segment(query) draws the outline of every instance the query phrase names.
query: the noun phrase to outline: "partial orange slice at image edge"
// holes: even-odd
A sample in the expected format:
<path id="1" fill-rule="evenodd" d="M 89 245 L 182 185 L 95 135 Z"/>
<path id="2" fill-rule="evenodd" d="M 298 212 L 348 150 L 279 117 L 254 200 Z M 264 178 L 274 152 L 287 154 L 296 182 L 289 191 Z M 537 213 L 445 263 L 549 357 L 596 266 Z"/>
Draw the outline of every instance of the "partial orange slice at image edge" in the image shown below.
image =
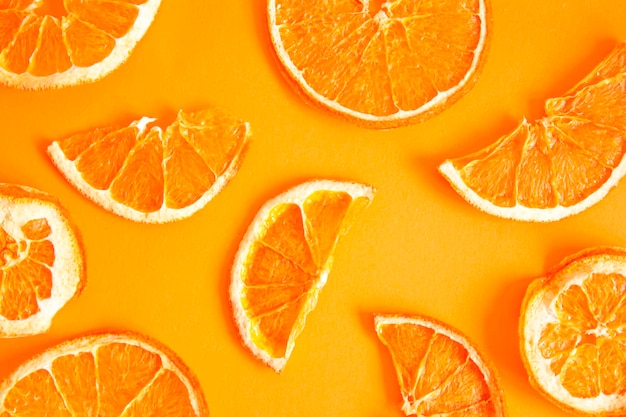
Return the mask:
<path id="1" fill-rule="evenodd" d="M 62 10 L 49 11 L 49 2 L 61 5 L 60 1 L 25 0 L 4 2 L 0 7 L 0 83 L 24 89 L 41 89 L 65 87 L 98 80 L 117 68 L 125 61 L 151 25 L 162 0 L 63 0 Z"/>
<path id="2" fill-rule="evenodd" d="M 42 333 L 48 330 L 55 315 L 66 303 L 80 293 L 85 285 L 86 279 L 83 247 L 76 227 L 71 223 L 67 212 L 53 196 L 30 187 L 8 184 L 0 184 L 0 337 L 19 337 Z"/>
<path id="3" fill-rule="evenodd" d="M 202 417 L 209 416 L 207 404 L 199 382 L 190 370 L 176 354 L 160 342 L 136 333 L 105 333 L 86 336 L 67 341 L 47 350 L 23 364 L 0 384 L 0 416 L 111 416 L 125 417 L 166 415 L 171 416 Z"/>
<path id="4" fill-rule="evenodd" d="M 217 106 L 192 112 L 179 111 L 176 120 L 164 129 L 155 123 L 155 119 L 144 117 L 123 127 L 104 127 L 76 134 L 54 142 L 48 148 L 48 154 L 63 176 L 83 194 L 110 212 L 134 221 L 149 223 L 163 223 L 182 219 L 190 216 L 202 208 L 219 193 L 238 171 L 248 147 L 251 135 L 250 125 Z"/>
<path id="5" fill-rule="evenodd" d="M 260 209 L 243 238 L 235 258 L 231 276 L 230 295 L 235 320 L 244 343 L 254 355 L 276 371 L 281 372 L 290 356 L 298 336 L 304 328 L 306 317 L 315 307 L 320 291 L 324 286 L 332 266 L 335 247 L 340 236 L 346 233 L 353 221 L 353 216 L 369 204 L 375 191 L 369 186 L 357 183 L 328 180 L 316 180 L 301 184 L 270 200 Z"/>
<path id="6" fill-rule="evenodd" d="M 626 173 L 625 155 L 626 144 L 626 43 L 620 43 L 588 76 L 562 97 L 546 100 L 546 116 L 534 122 L 523 121 L 515 130 L 484 149 L 464 157 L 446 161 L 438 169 L 464 199 L 484 212 L 497 216 L 516 220 L 545 222 L 558 220 L 582 212 L 602 200 Z"/>
<path id="7" fill-rule="evenodd" d="M 407 416 L 426 416 L 431 415 L 456 417 L 461 416 L 501 417 L 506 415 L 506 410 L 503 393 L 498 376 L 494 367 L 468 338 L 457 330 L 442 322 L 429 317 L 416 315 L 375 315 L 375 329 L 380 340 L 390 353 L 397 375 L 403 400 L 402 409 Z"/>
<path id="8" fill-rule="evenodd" d="M 392 128 L 422 121 L 446 109 L 463 96 L 473 87 L 484 64 L 490 37 L 490 5 L 488 0 L 465 0 L 425 1 L 403 0 L 382 2 L 381 6 L 374 6 L 374 2 L 343 0 L 327 2 L 292 0 L 268 0 L 267 6 L 269 33 L 281 70 L 296 90 L 313 103 L 358 125 L 370 128 Z"/>
<path id="9" fill-rule="evenodd" d="M 584 250 L 566 258 L 544 277 L 533 280 L 528 287 L 522 304 L 519 330 L 521 354 L 531 385 L 551 401 L 565 410 L 582 415 L 605 416 L 622 416 L 626 414 L 626 249 L 615 247 L 601 247 Z"/>

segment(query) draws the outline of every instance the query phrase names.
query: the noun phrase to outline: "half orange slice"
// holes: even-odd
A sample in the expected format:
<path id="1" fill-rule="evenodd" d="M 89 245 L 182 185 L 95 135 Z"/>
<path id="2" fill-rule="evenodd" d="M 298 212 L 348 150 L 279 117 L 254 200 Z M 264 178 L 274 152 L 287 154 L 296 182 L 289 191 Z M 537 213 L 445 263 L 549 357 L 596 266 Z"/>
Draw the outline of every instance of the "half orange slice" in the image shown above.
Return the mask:
<path id="1" fill-rule="evenodd" d="M 373 188 L 362 184 L 325 180 L 318 180 L 299 185 L 267 202 L 258 212 L 242 241 L 234 262 L 230 292 L 235 319 L 244 342 L 254 355 L 278 372 L 283 369 L 295 345 L 296 339 L 303 329 L 307 315 L 314 309 L 320 292 L 325 284 L 332 265 L 334 249 L 340 236 L 350 227 L 354 213 L 368 205 L 373 196 Z"/>

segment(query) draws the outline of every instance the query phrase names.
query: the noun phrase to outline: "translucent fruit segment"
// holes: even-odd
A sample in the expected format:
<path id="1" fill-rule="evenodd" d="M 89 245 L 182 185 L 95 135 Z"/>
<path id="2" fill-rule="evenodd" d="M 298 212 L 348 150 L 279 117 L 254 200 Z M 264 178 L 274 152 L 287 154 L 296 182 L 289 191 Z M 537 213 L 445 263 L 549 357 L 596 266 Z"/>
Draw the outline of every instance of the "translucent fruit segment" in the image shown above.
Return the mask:
<path id="1" fill-rule="evenodd" d="M 43 20 L 40 30 L 36 49 L 30 59 L 30 63 L 28 68 L 28 72 L 37 76 L 45 76 L 68 70 L 72 65 L 63 37 L 61 23 L 55 17 L 46 16 Z"/>
<path id="2" fill-rule="evenodd" d="M 553 373 L 559 376 L 562 384 L 572 396 L 583 398 L 594 398 L 601 392 L 608 394 L 623 392 L 626 382 L 626 340 L 622 334 L 625 318 L 619 316 L 619 312 L 626 307 L 626 277 L 617 273 L 593 273 L 585 279 L 582 285 L 572 285 L 560 293 L 555 304 L 556 313 L 559 323 L 550 323 L 543 329 L 539 339 L 539 348 L 543 357 L 550 360 L 550 367 Z"/>
<path id="3" fill-rule="evenodd" d="M 68 417 L 72 416 L 68 410 L 62 397 L 58 391 L 52 376 L 47 370 L 38 370 L 28 375 L 16 383 L 8 393 L 2 406 L 14 416 L 37 416 Z"/>
<path id="4" fill-rule="evenodd" d="M 111 54 L 116 44 L 115 39 L 108 33 L 88 23 L 82 21 L 73 16 L 69 16 L 63 20 L 63 27 L 65 34 L 65 39 L 70 57 L 73 63 L 78 67 L 88 67 L 94 65 L 103 60 Z"/>

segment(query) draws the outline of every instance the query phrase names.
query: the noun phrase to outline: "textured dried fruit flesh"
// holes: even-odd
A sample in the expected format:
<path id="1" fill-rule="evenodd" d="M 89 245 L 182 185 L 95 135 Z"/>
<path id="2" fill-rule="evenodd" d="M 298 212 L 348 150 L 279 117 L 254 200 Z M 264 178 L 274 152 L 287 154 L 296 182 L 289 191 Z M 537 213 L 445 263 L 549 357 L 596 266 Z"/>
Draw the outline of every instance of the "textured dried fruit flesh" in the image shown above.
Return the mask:
<path id="1" fill-rule="evenodd" d="M 587 277 L 581 285 L 570 285 L 559 294 L 555 304 L 555 314 L 558 321 L 547 324 L 541 332 L 538 346 L 542 357 L 548 360 L 552 373 L 558 377 L 562 385 L 572 396 L 582 398 L 592 398 L 601 395 L 626 394 L 626 277 L 617 273 L 593 273 Z"/>
<path id="2" fill-rule="evenodd" d="M 175 373 L 164 367 L 160 356 L 141 347 L 124 343 L 108 343 L 90 350 L 73 354 L 62 355 L 55 358 L 50 365 L 29 374 L 17 381 L 6 394 L 4 401 L 0 406 L 0 415 L 4 411 L 15 417 L 39 415 L 54 416 L 125 416 L 152 415 L 195 416 L 188 389 Z"/>
<path id="3" fill-rule="evenodd" d="M 209 109 L 187 114 L 181 111 L 176 120 L 163 131 L 159 126 L 142 129 L 135 123 L 123 128 L 101 128 L 71 136 L 57 142 L 66 158 L 72 162 L 84 181 L 96 190 L 108 190 L 112 199 L 119 203 L 144 213 L 152 213 L 165 207 L 175 209 L 187 207 L 200 199 L 226 171 L 244 148 L 247 131 L 245 123 L 218 109 Z"/>
<path id="4" fill-rule="evenodd" d="M 420 1 L 404 0 L 384 3 L 379 10 L 365 10 L 363 2 L 349 0 L 304 2 L 295 0 L 275 0 L 276 23 L 283 46 L 293 64 L 309 86 L 322 96 L 361 113 L 383 116 L 419 108 L 432 100 L 439 94 L 459 86 L 475 61 L 475 54 L 481 39 L 481 28 L 485 25 L 480 16 L 480 3 L 475 0 Z"/>
<path id="5" fill-rule="evenodd" d="M 284 357 L 293 334 L 301 331 L 307 313 L 315 302 L 319 288 L 320 273 L 328 268 L 328 262 L 341 231 L 348 225 L 347 218 L 350 208 L 355 202 L 348 193 L 334 191 L 316 191 L 307 197 L 301 205 L 293 203 L 283 203 L 273 207 L 263 224 L 264 231 L 252 245 L 248 254 L 243 280 L 242 301 L 243 307 L 252 325 L 252 336 L 254 343 L 274 358 Z"/>
<path id="6" fill-rule="evenodd" d="M 40 311 L 38 303 L 51 297 L 52 283 L 52 273 L 51 269 L 55 261 L 55 255 L 54 246 L 50 239 L 51 230 L 46 218 L 36 218 L 18 226 L 20 230 L 10 233 L 0 224 L 0 315 L 9 320 L 21 320 L 30 317 Z"/>
<path id="7" fill-rule="evenodd" d="M 623 159 L 626 148 L 626 46 L 622 43 L 588 76 L 564 96 L 547 100 L 545 118 L 532 122 L 524 122 L 493 145 L 479 152 L 452 161 L 466 185 L 482 198 L 502 207 L 522 206 L 532 208 L 552 208 L 558 206 L 568 207 L 577 204 L 595 192 L 606 182 Z"/>
<path id="8" fill-rule="evenodd" d="M 86 67 L 96 64 L 110 55 L 118 39 L 124 37 L 132 28 L 139 13 L 139 7 L 148 0 L 70 0 L 58 1 L 44 0 L 39 8 L 32 8 L 33 1 L 14 1 L 0 2 L 0 67 L 15 74 L 28 73 L 35 76 L 46 76 L 66 71 L 73 66 Z"/>
<path id="9" fill-rule="evenodd" d="M 478 416 L 493 416 L 497 415 L 489 386 L 479 366 L 470 356 L 467 349 L 460 343 L 430 327 L 412 323 L 384 324 L 377 334 L 390 351 L 396 371 L 405 403 L 403 409 L 407 415 L 425 416 L 430 415 L 455 416 L 467 415 Z"/>

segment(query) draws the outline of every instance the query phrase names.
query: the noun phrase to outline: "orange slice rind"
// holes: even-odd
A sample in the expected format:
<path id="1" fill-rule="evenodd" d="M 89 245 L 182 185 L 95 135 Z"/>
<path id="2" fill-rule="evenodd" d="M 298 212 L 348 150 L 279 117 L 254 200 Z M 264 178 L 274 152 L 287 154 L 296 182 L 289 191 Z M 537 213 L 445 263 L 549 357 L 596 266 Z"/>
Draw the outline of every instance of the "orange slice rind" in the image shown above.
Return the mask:
<path id="1" fill-rule="evenodd" d="M 46 13 L 47 0 L 26 1 L 11 1 L 0 6 L 0 83 L 14 87 L 36 90 L 69 86 L 98 80 L 117 68 L 125 61 L 151 25 L 162 0 L 64 0 L 62 17 Z"/>
<path id="2" fill-rule="evenodd" d="M 278 372 L 282 371 L 294 348 L 296 339 L 303 329 L 307 315 L 314 309 L 320 292 L 325 284 L 332 265 L 334 249 L 340 236 L 350 227 L 354 213 L 367 206 L 373 197 L 373 188 L 357 183 L 326 180 L 316 180 L 299 185 L 267 202 L 259 211 L 246 232 L 236 255 L 231 275 L 230 296 L 234 317 L 244 343 L 256 357 Z"/>
<path id="3" fill-rule="evenodd" d="M 38 334 L 47 331 L 54 316 L 67 302 L 81 292 L 85 284 L 84 252 L 76 229 L 70 222 L 67 212 L 52 196 L 29 187 L 7 184 L 0 184 L 0 337 L 17 337 Z"/>
<path id="4" fill-rule="evenodd" d="M 73 135 L 62 140 L 54 141 L 48 148 L 48 154 L 63 176 L 84 195 L 105 209 L 127 219 L 148 223 L 161 223 L 179 220 L 190 216 L 202 208 L 220 192 L 237 172 L 248 147 L 251 134 L 249 124 L 236 118 L 221 108 L 213 107 L 193 112 L 179 111 L 176 120 L 164 129 L 154 123 L 155 119 L 144 117 L 124 127 L 105 127 Z"/>
<path id="5" fill-rule="evenodd" d="M 492 365 L 469 339 L 459 331 L 440 321 L 425 316 L 411 315 L 375 315 L 375 329 L 380 340 L 389 350 L 397 375 L 403 399 L 402 409 L 407 416 L 451 416 L 501 417 L 506 415 L 506 409 L 498 375 Z"/>
<path id="6" fill-rule="evenodd" d="M 106 333 L 86 336 L 67 341 L 49 349 L 26 362 L 0 384 L 0 416 L 44 415 L 67 416 L 79 415 L 90 416 L 112 416 L 129 417 L 135 415 L 162 415 L 203 417 L 210 415 L 205 398 L 198 381 L 189 369 L 175 353 L 161 343 L 136 333 Z"/>

